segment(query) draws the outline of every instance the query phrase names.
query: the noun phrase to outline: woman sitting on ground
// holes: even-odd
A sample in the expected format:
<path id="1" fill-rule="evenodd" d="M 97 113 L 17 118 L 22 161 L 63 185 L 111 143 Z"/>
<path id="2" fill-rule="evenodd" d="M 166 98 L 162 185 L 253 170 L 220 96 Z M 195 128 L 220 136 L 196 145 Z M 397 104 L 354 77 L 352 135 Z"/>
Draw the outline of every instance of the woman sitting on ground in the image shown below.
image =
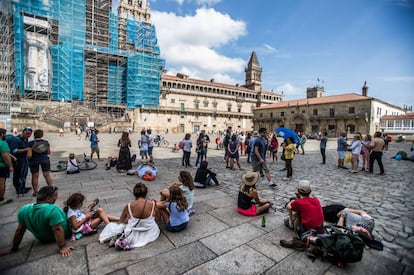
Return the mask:
<path id="1" fill-rule="evenodd" d="M 155 219 L 157 213 L 156 204 L 154 201 L 146 199 L 148 189 L 144 183 L 137 183 L 134 187 L 133 192 L 136 199 L 124 206 L 122 213 L 120 217 L 120 222 L 126 224 L 124 231 L 127 240 L 131 242 L 130 248 L 142 247 L 148 243 L 155 241 L 159 237 L 160 231 Z"/>
<path id="2" fill-rule="evenodd" d="M 178 182 L 176 182 L 172 184 L 166 189 L 162 190 L 160 193 L 161 197 L 160 200 L 163 201 L 168 200 L 168 199 L 170 195 L 170 189 L 174 186 L 178 186 L 183 192 L 187 202 L 187 211 L 188 211 L 190 215 L 194 214 L 193 204 L 194 192 L 194 187 L 195 189 L 193 178 L 189 172 L 185 171 L 180 171 L 179 177 L 178 178 Z"/>
<path id="3" fill-rule="evenodd" d="M 208 167 L 208 162 L 206 161 L 202 161 L 199 168 L 197 169 L 196 174 L 194 180 L 194 186 L 200 188 L 204 188 L 212 184 L 213 181 L 216 185 L 220 183 L 218 181 L 216 178 L 216 173 L 212 172 Z"/>
<path id="4" fill-rule="evenodd" d="M 169 196 L 167 201 L 163 201 L 157 202 L 157 207 L 159 210 L 162 221 L 167 225 L 167 230 L 171 232 L 178 232 L 183 230 L 186 228 L 189 221 L 189 213 L 187 210 L 187 202 L 183 192 L 179 186 L 172 186 L 169 190 Z"/>
<path id="5" fill-rule="evenodd" d="M 67 162 L 67 168 L 66 170 L 67 174 L 72 174 L 79 173 L 80 171 L 78 164 L 79 162 L 76 160 L 75 155 L 74 153 L 71 153 Z"/>
<path id="6" fill-rule="evenodd" d="M 240 186 L 238 197 L 238 204 L 237 211 L 241 214 L 247 216 L 255 216 L 263 213 L 268 211 L 272 204 L 267 200 L 260 200 L 258 193 L 256 189 L 256 184 L 258 180 L 259 176 L 258 176 L 257 172 L 248 172 L 242 176 L 242 183 Z M 254 199 L 255 203 L 252 202 Z"/>

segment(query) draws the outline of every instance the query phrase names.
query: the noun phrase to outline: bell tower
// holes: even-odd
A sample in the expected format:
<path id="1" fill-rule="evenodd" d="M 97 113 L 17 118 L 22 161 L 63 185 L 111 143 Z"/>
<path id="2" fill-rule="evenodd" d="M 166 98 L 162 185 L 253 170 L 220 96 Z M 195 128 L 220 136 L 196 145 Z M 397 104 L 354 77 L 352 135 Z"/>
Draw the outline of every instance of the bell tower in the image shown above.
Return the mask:
<path id="1" fill-rule="evenodd" d="M 245 69 L 245 84 L 246 88 L 259 92 L 261 91 L 261 78 L 262 68 L 261 68 L 256 55 L 255 51 L 253 51 L 251 55 L 247 66 Z"/>

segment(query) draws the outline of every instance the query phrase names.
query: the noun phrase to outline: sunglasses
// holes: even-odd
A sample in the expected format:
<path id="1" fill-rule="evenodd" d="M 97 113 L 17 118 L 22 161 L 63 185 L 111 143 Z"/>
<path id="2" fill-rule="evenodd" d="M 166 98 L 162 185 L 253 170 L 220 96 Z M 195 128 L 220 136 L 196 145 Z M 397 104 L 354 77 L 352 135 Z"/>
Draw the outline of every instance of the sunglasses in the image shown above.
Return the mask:
<path id="1" fill-rule="evenodd" d="M 32 128 L 28 127 L 26 127 L 22 130 L 25 131 L 32 131 Z"/>

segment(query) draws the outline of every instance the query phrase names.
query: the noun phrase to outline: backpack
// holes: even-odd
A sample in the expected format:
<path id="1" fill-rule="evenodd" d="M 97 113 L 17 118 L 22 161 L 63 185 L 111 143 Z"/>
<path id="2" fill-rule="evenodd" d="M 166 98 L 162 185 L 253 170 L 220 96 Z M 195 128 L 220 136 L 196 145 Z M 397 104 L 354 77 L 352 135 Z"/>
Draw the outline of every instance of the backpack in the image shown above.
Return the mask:
<path id="1" fill-rule="evenodd" d="M 363 241 L 357 234 L 346 228 L 334 226 L 325 226 L 324 229 L 325 232 L 321 234 L 315 234 L 307 236 L 306 245 L 306 251 L 308 256 L 314 260 L 319 257 L 323 260 L 328 260 L 339 267 L 343 267 L 347 263 L 352 263 L 361 261 L 365 245 Z"/>
<path id="2" fill-rule="evenodd" d="M 92 143 L 93 139 L 93 135 L 95 135 L 91 133 L 90 136 L 89 141 L 91 141 Z"/>
<path id="3" fill-rule="evenodd" d="M 334 204 L 330 205 L 322 207 L 323 212 L 324 216 L 324 220 L 335 224 L 338 222 L 339 218 L 337 215 L 341 210 L 345 209 L 345 206 L 338 204 Z"/>
<path id="4" fill-rule="evenodd" d="M 7 134 L 6 137 L 6 141 L 9 147 L 10 151 L 10 153 L 16 156 L 13 152 L 16 148 L 17 150 L 19 146 L 19 139 L 18 137 L 11 134 Z"/>

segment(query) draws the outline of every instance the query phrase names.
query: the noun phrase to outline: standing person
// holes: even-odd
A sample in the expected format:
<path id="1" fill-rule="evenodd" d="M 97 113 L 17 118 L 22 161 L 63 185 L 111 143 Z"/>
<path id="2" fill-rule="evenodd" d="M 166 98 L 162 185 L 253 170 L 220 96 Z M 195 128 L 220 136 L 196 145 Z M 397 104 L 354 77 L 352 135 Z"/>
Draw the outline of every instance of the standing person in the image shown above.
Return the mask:
<path id="1" fill-rule="evenodd" d="M 277 153 L 279 145 L 276 135 L 277 134 L 273 134 L 271 140 L 271 144 L 270 144 L 272 148 L 272 158 L 273 162 L 278 160 L 277 157 Z"/>
<path id="2" fill-rule="evenodd" d="M 236 160 L 236 163 L 240 170 L 242 170 L 239 159 L 239 152 L 240 144 L 238 140 L 237 141 L 237 137 L 234 133 L 231 138 L 231 141 L 229 142 L 227 150 L 228 150 L 228 157 L 230 160 L 230 167 L 228 167 L 232 170 L 234 170 L 234 160 Z"/>
<path id="3" fill-rule="evenodd" d="M 287 181 L 292 179 L 293 172 L 292 163 L 294 156 L 295 152 L 294 139 L 293 137 L 289 137 L 287 140 L 287 144 L 284 144 L 284 149 L 285 163 L 287 172 L 287 176 L 282 179 L 285 181 Z"/>
<path id="4" fill-rule="evenodd" d="M 247 156 L 247 163 L 251 163 L 250 159 L 250 155 L 252 150 L 251 151 L 250 141 L 252 137 L 252 135 L 249 131 L 246 136 L 245 142 L 246 150 L 245 152 Z"/>
<path id="5" fill-rule="evenodd" d="M 299 144 L 302 151 L 301 155 L 302 154 L 305 154 L 304 147 L 305 142 L 306 144 L 307 138 L 306 136 L 303 132 L 300 137 L 300 139 Z"/>
<path id="6" fill-rule="evenodd" d="M 151 129 L 147 129 L 148 145 L 148 154 L 151 162 L 152 160 L 153 162 L 153 156 L 154 140 L 154 135 L 152 133 Z"/>
<path id="7" fill-rule="evenodd" d="M 131 147 L 131 141 L 129 137 L 129 133 L 127 132 L 123 132 L 120 139 L 118 141 L 119 153 L 117 163 L 117 169 L 118 171 L 122 170 L 122 171 L 126 170 L 126 171 L 131 169 L 132 167 L 131 160 L 131 156 L 129 147 Z"/>
<path id="8" fill-rule="evenodd" d="M 241 149 L 240 151 L 241 155 L 245 155 L 246 151 L 246 147 L 245 140 L 246 142 L 246 137 L 243 132 L 241 132 L 238 139 L 240 144 L 240 149 Z"/>
<path id="9" fill-rule="evenodd" d="M 6 134 L 7 130 L 3 128 L 0 128 L 0 205 L 3 205 L 9 203 L 13 201 L 12 199 L 7 199 L 4 197 L 6 188 L 6 179 L 9 178 L 11 172 L 13 172 L 13 166 L 12 161 L 10 157 L 10 150 L 8 145 L 6 141 Z"/>
<path id="10" fill-rule="evenodd" d="M 369 172 L 373 174 L 373 169 L 374 161 L 377 161 L 378 165 L 379 165 L 380 171 L 379 175 L 383 175 L 385 173 L 383 165 L 382 160 L 383 151 L 385 147 L 385 142 L 383 138 L 381 137 L 381 133 L 377 131 L 374 135 L 374 138 L 369 147 L 371 150 L 369 166 Z"/>
<path id="11" fill-rule="evenodd" d="M 100 156 L 99 143 L 100 141 L 98 137 L 99 131 L 96 129 L 91 135 L 90 140 L 91 144 L 90 142 L 91 151 L 90 160 L 92 160 L 94 152 L 95 154 L 96 152 L 98 159 L 98 161 L 101 161 Z"/>
<path id="12" fill-rule="evenodd" d="M 259 136 L 254 139 L 254 142 L 252 148 L 251 160 L 252 168 L 254 172 L 260 172 L 262 178 L 263 170 L 265 175 L 269 186 L 276 186 L 276 184 L 272 182 L 270 172 L 267 166 L 266 161 L 266 141 L 267 129 L 265 128 L 260 128 L 259 131 Z"/>
<path id="13" fill-rule="evenodd" d="M 185 136 L 183 142 L 182 140 L 183 153 L 182 166 L 188 167 L 192 167 L 190 163 L 191 149 L 192 147 L 191 134 L 187 133 Z"/>
<path id="14" fill-rule="evenodd" d="M 148 137 L 146 134 L 146 133 L 145 129 L 142 129 L 140 134 L 141 134 L 140 140 L 138 142 L 138 146 L 140 150 L 140 153 L 141 159 L 148 159 Z"/>
<path id="15" fill-rule="evenodd" d="M 198 164 L 202 162 L 205 156 L 206 152 L 204 137 L 204 132 L 201 132 L 198 137 L 196 143 L 196 147 L 197 157 L 195 166 L 198 167 Z"/>
<path id="16" fill-rule="evenodd" d="M 350 171 L 352 173 L 357 173 L 358 171 L 358 159 L 361 151 L 361 147 L 360 136 L 361 135 L 357 134 L 355 135 L 354 136 L 354 140 L 349 148 L 350 149 L 352 154 L 351 163 L 352 167 Z"/>
<path id="17" fill-rule="evenodd" d="M 207 157 L 208 145 L 210 143 L 210 139 L 208 135 L 205 130 L 203 130 L 200 132 L 204 134 L 203 143 L 203 148 L 202 146 L 204 153 L 204 160 L 207 161 Z M 201 164 L 201 161 L 200 162 Z"/>
<path id="18" fill-rule="evenodd" d="M 337 144 L 338 160 L 338 168 L 340 168 L 347 169 L 344 164 L 345 156 L 347 149 L 347 148 L 349 145 L 346 140 L 346 134 L 343 130 L 340 134 L 340 135 L 337 140 Z"/>
<path id="19" fill-rule="evenodd" d="M 29 165 L 28 157 L 29 159 L 32 152 L 30 147 L 28 145 L 28 140 L 32 134 L 32 130 L 30 127 L 26 127 L 19 136 L 17 136 L 16 148 L 10 148 L 12 155 L 17 159 L 13 163 L 14 167 L 13 178 L 13 184 L 19 197 L 22 196 L 32 188 L 26 187 L 26 181 Z"/>
<path id="20" fill-rule="evenodd" d="M 66 246 L 65 237 L 70 237 L 71 233 L 69 229 L 67 218 L 63 210 L 54 204 L 58 197 L 58 188 L 54 186 L 44 186 L 38 191 L 36 203 L 31 203 L 24 206 L 18 211 L 18 226 L 15 232 L 12 244 L 12 248 L 2 253 L 4 255 L 17 251 L 27 229 L 41 242 L 51 242 L 55 241 L 59 249 L 59 253 L 63 256 L 70 256 L 74 247 Z"/>
<path id="21" fill-rule="evenodd" d="M 238 195 L 237 211 L 241 214 L 247 216 L 256 216 L 263 213 L 267 212 L 271 206 L 271 203 L 267 200 L 260 200 L 258 192 L 256 189 L 256 184 L 259 178 L 257 172 L 248 172 L 242 176 L 242 183 L 241 183 Z"/>
<path id="22" fill-rule="evenodd" d="M 224 155 L 224 159 L 226 162 L 226 168 L 229 168 L 229 163 L 228 152 L 227 147 L 228 149 L 228 145 L 231 139 L 231 130 L 227 128 L 226 133 L 223 139 Z"/>
<path id="23" fill-rule="evenodd" d="M 371 143 L 372 137 L 371 135 L 367 135 L 364 138 L 364 142 L 363 140 L 361 150 L 362 160 L 362 169 L 360 170 L 364 171 L 369 172 L 370 155 L 370 151 L 369 146 Z"/>
<path id="24" fill-rule="evenodd" d="M 29 147 L 32 148 L 32 156 L 29 161 L 30 170 L 32 174 L 32 178 L 33 196 L 35 197 L 37 196 L 39 180 L 39 166 L 41 167 L 43 176 L 48 186 L 52 186 L 52 179 L 50 171 L 50 160 L 49 156 L 51 152 L 50 149 L 50 145 L 48 141 L 43 139 L 43 130 L 38 129 L 34 131 L 34 140 L 30 141 L 28 144 Z"/>
<path id="25" fill-rule="evenodd" d="M 322 137 L 320 139 L 320 150 L 322 158 L 322 163 L 320 164 L 326 164 L 326 150 L 328 138 L 327 136 L 327 132 L 325 130 L 322 134 Z"/>
<path id="26" fill-rule="evenodd" d="M 310 197 L 311 189 L 310 182 L 307 180 L 301 180 L 295 190 L 296 199 L 290 201 L 286 206 L 286 207 L 289 212 L 289 216 L 284 219 L 284 222 L 287 227 L 294 230 L 294 234 L 300 239 L 303 233 L 314 228 L 318 233 L 322 233 L 323 229 L 324 219 L 323 211 L 319 200 L 315 197 Z M 280 244 L 284 247 L 291 248 L 302 248 L 306 245 L 297 239 L 291 241 L 280 240 Z"/>

